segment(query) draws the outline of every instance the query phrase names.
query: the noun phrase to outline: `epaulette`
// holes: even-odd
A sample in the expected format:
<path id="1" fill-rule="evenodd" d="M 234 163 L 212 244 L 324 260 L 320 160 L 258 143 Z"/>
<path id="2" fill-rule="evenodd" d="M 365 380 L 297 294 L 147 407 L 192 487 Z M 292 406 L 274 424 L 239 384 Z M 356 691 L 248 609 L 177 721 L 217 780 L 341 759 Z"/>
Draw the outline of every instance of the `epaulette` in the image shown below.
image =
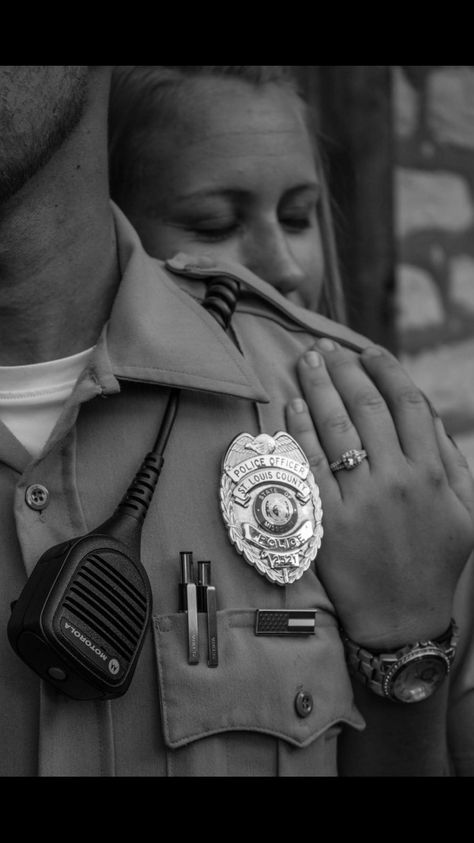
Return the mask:
<path id="1" fill-rule="evenodd" d="M 192 261 L 191 256 L 178 255 L 162 264 L 166 269 L 174 275 L 187 280 L 204 282 L 221 277 L 229 278 L 243 286 L 246 293 L 239 302 L 238 312 L 246 312 L 276 321 L 288 330 L 301 330 L 319 337 L 332 339 L 358 353 L 372 343 L 366 338 L 344 325 L 335 322 L 315 312 L 307 310 L 294 304 L 281 294 L 272 286 L 258 277 L 249 270 L 237 263 L 220 261 L 213 264 L 206 259 L 201 265 Z"/>

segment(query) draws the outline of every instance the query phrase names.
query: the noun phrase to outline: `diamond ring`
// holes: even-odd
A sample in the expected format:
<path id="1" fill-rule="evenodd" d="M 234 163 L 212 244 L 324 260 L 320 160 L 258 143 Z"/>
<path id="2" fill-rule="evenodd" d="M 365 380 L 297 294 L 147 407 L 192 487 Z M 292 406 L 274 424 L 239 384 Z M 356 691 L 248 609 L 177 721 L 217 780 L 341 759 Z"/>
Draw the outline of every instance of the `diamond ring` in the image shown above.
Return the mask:
<path id="1" fill-rule="evenodd" d="M 336 472 L 342 470 L 351 471 L 363 462 L 363 460 L 368 458 L 368 453 L 364 450 L 351 449 L 343 453 L 339 459 L 329 465 L 332 472 Z"/>

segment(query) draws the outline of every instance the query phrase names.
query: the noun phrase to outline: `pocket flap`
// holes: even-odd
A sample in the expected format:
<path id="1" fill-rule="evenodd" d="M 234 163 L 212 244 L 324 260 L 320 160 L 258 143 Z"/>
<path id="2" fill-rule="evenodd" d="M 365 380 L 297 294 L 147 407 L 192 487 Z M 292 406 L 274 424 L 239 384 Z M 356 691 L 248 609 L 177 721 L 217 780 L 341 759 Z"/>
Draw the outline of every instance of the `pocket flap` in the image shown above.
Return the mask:
<path id="1" fill-rule="evenodd" d="M 154 617 L 153 626 L 157 657 L 165 743 L 172 749 L 210 735 L 231 731 L 252 731 L 274 736 L 296 746 L 307 746 L 326 730 L 337 723 L 345 722 L 362 729 L 365 723 L 354 707 L 351 684 L 347 673 L 342 646 L 334 619 L 325 613 L 317 612 L 316 634 L 304 636 L 256 636 L 254 630 L 255 610 L 226 610 L 218 612 L 218 636 L 219 664 L 215 669 L 207 666 L 207 638 L 206 615 L 199 615 L 200 664 L 188 665 L 186 614 L 177 614 Z M 297 702 L 303 692 L 308 703 L 303 710 Z"/>

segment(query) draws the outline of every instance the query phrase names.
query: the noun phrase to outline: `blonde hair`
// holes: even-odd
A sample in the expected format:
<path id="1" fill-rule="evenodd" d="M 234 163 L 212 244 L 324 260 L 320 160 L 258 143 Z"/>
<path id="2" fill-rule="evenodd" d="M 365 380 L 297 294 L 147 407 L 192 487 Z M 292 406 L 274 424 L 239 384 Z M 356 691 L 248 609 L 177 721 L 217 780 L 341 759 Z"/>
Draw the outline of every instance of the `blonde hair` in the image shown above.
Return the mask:
<path id="1" fill-rule="evenodd" d="M 109 146 L 110 190 L 112 198 L 120 207 L 132 196 L 142 177 L 141 151 L 143 139 L 152 126 L 156 129 L 161 124 L 165 126 L 179 103 L 180 92 L 187 80 L 206 76 L 237 79 L 257 87 L 272 83 L 285 87 L 298 97 L 305 112 L 306 121 L 311 138 L 322 187 L 319 216 L 326 267 L 326 276 L 323 288 L 320 310 L 326 315 L 340 322 L 347 322 L 346 310 L 336 250 L 331 202 L 315 128 L 312 124 L 312 112 L 302 95 L 290 66 L 116 66 L 113 71 L 109 112 Z"/>

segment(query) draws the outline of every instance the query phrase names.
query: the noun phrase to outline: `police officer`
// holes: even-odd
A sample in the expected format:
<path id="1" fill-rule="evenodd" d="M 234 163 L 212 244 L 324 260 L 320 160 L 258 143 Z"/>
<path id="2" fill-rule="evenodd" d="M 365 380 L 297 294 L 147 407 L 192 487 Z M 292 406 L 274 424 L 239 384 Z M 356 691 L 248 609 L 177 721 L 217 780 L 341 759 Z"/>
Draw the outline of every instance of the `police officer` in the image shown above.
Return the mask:
<path id="1" fill-rule="evenodd" d="M 0 71 L 2 126 L 0 145 L 2 255 L 0 356 L 3 405 L 0 431 L 2 515 L 2 635 L 1 639 L 2 775 L 104 776 L 445 774 L 451 769 L 445 741 L 450 668 L 458 636 L 451 620 L 454 588 L 472 546 L 471 481 L 465 466 L 396 362 L 386 353 L 354 353 L 370 344 L 317 314 L 307 315 L 247 270 L 233 266 L 200 267 L 179 258 L 164 265 L 148 257 L 130 223 L 108 200 L 106 132 L 110 68 L 5 66 Z M 152 615 L 130 688 L 116 699 L 77 699 L 61 690 L 61 673 L 39 675 L 6 640 L 10 605 L 24 587 L 43 551 L 102 525 L 120 501 L 156 436 L 174 388 L 182 395 L 166 449 L 164 467 L 143 526 L 140 554 L 153 597 Z M 200 302 L 210 278 L 237 279 L 243 290 L 229 336 Z M 79 599 L 75 626 L 84 649 L 106 651 L 112 628 L 93 630 Z M 103 590 L 96 581 L 88 593 L 89 604 L 114 626 L 118 589 Z M 315 430 L 341 415 L 340 397 L 354 425 L 328 425 L 338 450 L 328 458 Z M 453 691 L 455 704 L 470 694 L 469 678 L 461 672 Z M 466 617 L 458 617 L 464 665 L 470 656 Z M 390 505 L 391 519 L 382 519 L 381 476 Z M 196 569 L 202 591 L 196 601 L 193 588 Z M 397 465 L 396 477 L 387 477 L 387 465 Z M 337 741 L 344 751 L 338 768 Z M 416 430 L 424 432 L 408 450 Z"/>

